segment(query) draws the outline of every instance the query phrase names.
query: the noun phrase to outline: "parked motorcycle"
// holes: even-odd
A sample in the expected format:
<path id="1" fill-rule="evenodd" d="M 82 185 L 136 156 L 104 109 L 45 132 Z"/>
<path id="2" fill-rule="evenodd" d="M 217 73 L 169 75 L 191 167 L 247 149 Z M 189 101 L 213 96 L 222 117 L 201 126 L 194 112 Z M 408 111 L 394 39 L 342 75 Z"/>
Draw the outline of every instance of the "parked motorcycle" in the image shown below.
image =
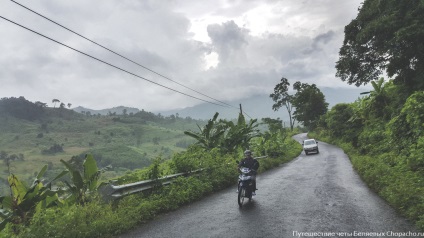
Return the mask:
<path id="1" fill-rule="evenodd" d="M 239 170 L 240 172 L 238 186 L 238 203 L 241 208 L 242 206 L 245 198 L 249 200 L 249 202 L 250 202 L 252 198 L 253 186 L 253 171 L 250 169 L 245 167 L 241 167 Z"/>

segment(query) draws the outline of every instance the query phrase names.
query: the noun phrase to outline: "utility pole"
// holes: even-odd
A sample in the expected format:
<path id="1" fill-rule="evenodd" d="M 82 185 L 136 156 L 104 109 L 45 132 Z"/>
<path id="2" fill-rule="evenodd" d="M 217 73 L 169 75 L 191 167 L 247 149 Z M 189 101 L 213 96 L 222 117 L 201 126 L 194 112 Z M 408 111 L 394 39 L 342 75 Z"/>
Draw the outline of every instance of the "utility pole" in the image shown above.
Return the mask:
<path id="1" fill-rule="evenodd" d="M 243 114 L 242 107 L 241 103 L 240 105 L 239 103 L 240 110 L 240 114 Z"/>

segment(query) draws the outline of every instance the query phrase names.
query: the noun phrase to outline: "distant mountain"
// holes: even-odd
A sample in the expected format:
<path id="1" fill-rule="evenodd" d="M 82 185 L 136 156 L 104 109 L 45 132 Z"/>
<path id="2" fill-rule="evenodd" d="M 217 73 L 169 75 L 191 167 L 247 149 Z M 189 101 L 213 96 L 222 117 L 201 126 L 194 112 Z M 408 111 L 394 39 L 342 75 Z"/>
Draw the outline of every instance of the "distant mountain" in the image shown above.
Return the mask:
<path id="1" fill-rule="evenodd" d="M 220 113 L 218 118 L 231 120 L 237 118 L 240 111 L 239 106 L 241 105 L 247 119 L 252 118 L 279 118 L 286 122 L 290 121 L 289 119 L 287 111 L 284 107 L 275 112 L 271 109 L 274 103 L 268 94 L 256 95 L 236 101 L 225 102 L 235 107 L 223 107 L 216 105 L 207 103 L 203 103 L 195 106 L 182 109 L 169 110 L 165 111 L 154 111 L 151 113 L 160 114 L 164 116 L 177 115 L 183 118 L 189 117 L 194 119 L 207 120 L 211 119 L 216 112 Z M 368 91 L 368 89 L 358 88 L 333 88 L 325 87 L 320 89 L 325 96 L 326 103 L 329 103 L 329 109 L 339 103 L 350 103 L 359 98 L 361 92 Z M 140 112 L 140 109 L 121 106 L 108 109 L 96 110 L 85 108 L 80 106 L 72 109 L 77 112 L 89 112 L 93 115 L 97 114 L 106 115 L 110 113 L 115 113 L 118 115 L 122 115 L 125 108 L 127 114 Z"/>
<path id="2" fill-rule="evenodd" d="M 122 115 L 124 112 L 125 109 L 127 114 L 134 113 L 136 113 L 140 111 L 139 109 L 135 108 L 121 106 L 115 107 L 108 109 L 96 110 L 85 108 L 81 106 L 78 106 L 78 107 L 71 109 L 79 113 L 85 112 L 83 113 L 90 112 L 92 116 L 93 115 L 97 115 L 98 114 L 103 115 L 107 115 L 110 113 L 115 113 L 118 115 Z"/>
<path id="3" fill-rule="evenodd" d="M 254 118 L 261 118 L 265 117 L 278 118 L 288 118 L 286 110 L 280 110 L 276 112 L 272 111 L 273 100 L 266 95 L 256 95 L 251 97 L 237 101 L 225 102 L 235 107 L 223 107 L 211 104 L 205 103 L 191 107 L 186 108 L 177 110 L 161 111 L 154 113 L 160 113 L 165 116 L 174 115 L 178 113 L 178 117 L 190 117 L 194 119 L 200 119 L 204 120 L 211 119 L 217 111 L 219 114 L 218 118 L 225 119 L 233 119 L 237 118 L 240 111 L 240 103 L 246 118 L 249 119 L 249 117 Z"/>
<path id="4" fill-rule="evenodd" d="M 220 114 L 218 118 L 229 119 L 237 118 L 240 110 L 238 108 L 241 103 L 242 108 L 245 113 L 252 118 L 257 118 L 259 119 L 267 117 L 272 118 L 279 118 L 286 122 L 289 121 L 287 110 L 283 107 L 276 112 L 272 110 L 272 106 L 274 103 L 268 95 L 262 94 L 264 95 L 257 95 L 237 101 L 225 102 L 234 106 L 234 108 L 222 107 L 215 105 L 206 103 L 200 104 L 195 106 L 177 110 L 161 111 L 153 112 L 166 116 L 178 114 L 179 117 L 190 117 L 194 119 L 200 119 L 204 120 L 211 119 L 216 111 Z M 360 95 L 360 93 L 366 90 L 359 88 L 320 88 L 324 95 L 327 103 L 329 103 L 329 109 L 339 103 L 350 103 L 355 101 Z"/>

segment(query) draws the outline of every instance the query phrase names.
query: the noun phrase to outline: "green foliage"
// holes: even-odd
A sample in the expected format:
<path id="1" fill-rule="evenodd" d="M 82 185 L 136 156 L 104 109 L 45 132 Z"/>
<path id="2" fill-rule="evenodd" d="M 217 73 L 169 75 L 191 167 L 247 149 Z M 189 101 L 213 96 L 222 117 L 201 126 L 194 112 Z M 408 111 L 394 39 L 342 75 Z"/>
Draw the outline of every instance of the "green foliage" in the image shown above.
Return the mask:
<path id="1" fill-rule="evenodd" d="M 363 126 L 363 119 L 355 115 L 355 111 L 354 104 L 337 104 L 326 114 L 324 118 L 327 129 L 330 135 L 342 139 L 342 140 L 352 142 L 354 146 L 358 146 L 358 137 L 362 130 Z"/>
<path id="2" fill-rule="evenodd" d="M 417 171 L 424 172 L 424 156 L 423 158 L 424 152 L 424 136 L 420 136 L 415 146 L 413 143 L 410 147 L 410 151 L 409 149 L 410 155 L 408 159 L 407 158 L 407 163 L 411 169 L 413 171 Z"/>
<path id="3" fill-rule="evenodd" d="M 124 209 L 115 211 L 111 205 L 105 204 L 96 199 L 84 206 L 71 206 L 61 207 L 60 209 L 54 208 L 44 210 L 35 214 L 28 228 L 22 231 L 20 237 L 34 238 L 43 237 L 90 237 L 111 237 L 124 231 L 127 230 L 135 225 L 138 217 L 134 213 L 138 210 Z"/>
<path id="4" fill-rule="evenodd" d="M 373 85 L 374 90 L 370 92 L 370 96 L 367 98 L 369 107 L 367 108 L 369 113 L 373 116 L 377 118 L 383 118 L 385 119 L 390 118 L 391 115 L 388 113 L 386 113 L 384 109 L 386 109 L 388 105 L 390 99 L 388 94 L 386 90 L 386 85 L 388 84 L 384 84 L 384 78 L 382 77 L 377 81 L 371 81 L 372 87 Z"/>
<path id="5" fill-rule="evenodd" d="M 276 130 L 278 131 L 271 132 L 267 132 L 261 137 L 255 138 L 252 142 L 252 150 L 256 152 L 256 154 L 262 155 L 266 155 L 274 158 L 276 157 L 280 157 L 284 155 L 287 149 L 285 141 L 287 137 L 287 132 L 284 130 Z"/>
<path id="6" fill-rule="evenodd" d="M 416 221 L 419 228 L 424 229 L 424 199 L 422 195 L 424 191 L 424 162 L 423 158 L 424 150 L 424 92 L 420 91 L 414 93 L 404 100 L 404 88 L 390 83 L 384 85 L 381 81 L 375 84 L 375 93 L 380 92 L 385 94 L 388 100 L 381 104 L 376 101 L 377 93 L 351 104 L 339 104 L 333 107 L 325 117 L 327 127 L 317 133 L 317 137 L 330 137 L 331 141 L 342 147 L 349 156 L 354 167 L 369 186 L 403 214 L 412 220 Z"/>
<path id="7" fill-rule="evenodd" d="M 406 1 L 388 0 L 384 1 L 376 0 L 366 0 L 360 9 L 357 17 L 350 24 L 345 27 L 345 38 L 339 54 L 339 60 L 336 65 L 337 71 L 337 76 L 350 84 L 361 85 L 377 79 L 385 70 L 390 78 L 394 76 L 396 84 L 403 84 L 414 90 L 419 90 L 424 88 L 424 84 L 422 78 L 424 66 L 424 31 L 422 26 L 424 25 L 424 3 L 421 1 Z"/>
<path id="8" fill-rule="evenodd" d="M 423 127 L 424 123 L 424 92 L 416 92 L 409 97 L 406 102 L 400 114 L 392 119 L 388 124 L 388 133 L 394 143 L 393 144 L 399 152 L 407 148 L 409 149 L 411 145 L 413 145 L 417 142 L 420 137 L 424 135 L 424 131 Z"/>
<path id="9" fill-rule="evenodd" d="M 155 179 L 167 174 L 204 168 L 203 172 L 189 177 L 180 177 L 167 186 L 161 187 L 155 193 L 130 195 L 116 202 L 112 205 L 101 202 L 96 191 L 99 186 L 101 170 L 97 169 L 97 163 L 93 155 L 87 155 L 83 165 L 80 157 L 75 157 L 70 161 L 60 160 L 66 168 L 57 178 L 70 174 L 70 180 L 63 181 L 69 190 L 60 190 L 68 206 L 50 207 L 57 197 L 50 198 L 38 203 L 41 209 L 35 209 L 24 223 L 20 225 L 7 225 L 0 237 L 11 237 L 15 231 L 20 231 L 19 237 L 50 237 L 59 234 L 64 237 L 110 237 L 120 234 L 141 222 L 145 222 L 160 213 L 175 209 L 182 205 L 192 202 L 212 192 L 235 184 L 237 179 L 237 165 L 235 161 L 237 156 L 242 154 L 242 147 L 247 146 L 254 148 L 253 137 L 256 126 L 256 119 L 246 123 L 242 114 L 237 123 L 222 121 L 217 122 L 226 129 L 220 140 L 232 145 L 226 148 L 221 144 L 217 147 L 207 150 L 199 146 L 190 146 L 186 152 L 178 153 L 170 160 L 163 161 L 159 156 L 149 167 L 127 174 L 121 182 L 129 182 L 133 180 Z M 301 151 L 300 144 L 288 138 L 288 132 L 282 129 L 276 135 L 265 133 L 267 146 L 276 150 L 284 148 L 278 156 L 262 160 L 260 172 L 296 157 Z M 229 143 L 228 138 L 236 137 L 237 145 Z M 36 178 L 40 178 L 48 168 L 44 167 Z M 233 148 L 233 153 L 222 153 Z M 3 196 L 1 201 L 9 202 Z M 5 151 L 1 156 L 8 156 Z"/>
<path id="10" fill-rule="evenodd" d="M 152 164 L 148 167 L 148 171 L 147 175 L 150 180 L 156 180 L 162 176 L 162 171 L 160 169 L 160 165 L 162 161 L 163 160 L 159 157 L 154 159 Z"/>
<path id="11" fill-rule="evenodd" d="M 260 159 L 260 163 L 259 172 L 262 172 L 275 167 L 283 163 L 289 162 L 293 158 L 297 157 L 301 153 L 302 149 L 301 144 L 288 137 L 283 140 L 280 136 L 282 135 L 275 132 L 275 135 L 279 135 L 275 141 L 273 137 L 271 137 L 266 141 L 265 145 L 261 144 L 256 144 L 252 145 L 253 150 L 256 151 L 256 154 L 264 155 L 268 155 L 268 158 L 264 159 Z M 260 141 L 264 141 L 261 138 Z M 254 140 L 258 140 L 257 138 Z"/>
<path id="12" fill-rule="evenodd" d="M 208 168 L 201 174 L 188 177 L 180 177 L 167 186 L 161 188 L 161 193 L 155 193 L 148 195 L 138 194 L 127 196 L 112 205 L 101 202 L 94 193 L 89 202 L 85 203 L 84 206 L 76 205 L 65 206 L 58 208 L 50 208 L 37 211 L 25 228 L 20 226 L 20 237 L 51 237 L 59 234 L 63 237 L 112 237 L 124 233 L 138 224 L 146 222 L 161 213 L 170 211 L 196 200 L 213 192 L 235 184 L 237 179 L 237 165 L 233 156 L 229 154 L 223 155 L 217 147 L 207 152 L 199 147 L 193 147 L 188 150 L 187 155 L 180 153 L 175 161 L 181 162 L 194 156 L 194 161 L 204 168 Z M 282 146 L 286 148 L 285 155 L 270 159 L 262 159 L 260 172 L 296 157 L 302 151 L 299 143 L 287 137 Z M 89 167 L 83 175 L 77 173 L 67 164 L 68 171 L 75 173 L 76 181 L 80 181 L 97 175 L 93 159 L 84 165 Z M 152 169 L 159 171 L 164 171 L 162 165 L 170 162 L 166 161 L 159 165 L 159 159 L 149 168 L 143 170 L 147 172 Z M 5 237 L 11 237 L 12 231 L 9 225 L 4 232 Z M 282 143 L 275 140 L 275 144 Z M 237 150 L 240 154 L 242 154 L 241 150 Z M 136 172 L 140 175 L 144 173 Z"/>
<path id="13" fill-rule="evenodd" d="M 360 174 L 368 184 L 391 204 L 411 219 L 417 221 L 422 214 L 424 214 L 424 199 L 422 195 L 424 191 L 424 185 L 422 182 L 422 175 L 412 172 L 403 164 L 391 166 L 384 161 L 384 157 L 391 157 L 391 154 L 383 154 L 376 159 L 368 156 L 361 156 L 353 155 L 351 158 L 355 168 L 360 172 Z"/>
<path id="14" fill-rule="evenodd" d="M 198 127 L 200 131 L 200 132 L 195 133 L 197 132 L 185 131 L 184 134 L 185 134 L 192 137 L 197 140 L 197 144 L 208 150 L 219 146 L 221 140 L 226 128 L 218 121 L 217 120 L 219 113 L 215 113 L 215 114 L 212 119 L 208 120 L 208 122 L 202 129 L 199 125 Z"/>
<path id="15" fill-rule="evenodd" d="M 23 97 L 16 98 L 12 97 L 10 98 L 4 98 L 0 99 L 0 114 L 5 115 L 3 114 L 8 114 L 14 117 L 18 118 L 32 121 L 40 119 L 44 116 L 44 108 L 43 104 L 39 104 L 33 103 L 27 100 Z"/>
<path id="16" fill-rule="evenodd" d="M 98 170 L 96 162 L 93 157 L 93 156 L 88 154 L 83 165 L 84 170 L 82 174 L 79 170 L 64 160 L 60 160 L 68 170 L 62 172 L 71 176 L 71 183 L 65 180 L 65 184 L 67 185 L 69 193 L 70 193 L 66 200 L 68 204 L 75 204 L 83 205 L 90 201 L 93 192 L 97 191 L 98 186 L 99 186 L 98 182 L 101 174 L 105 169 Z"/>
<path id="17" fill-rule="evenodd" d="M 149 166 L 151 162 L 149 158 L 138 149 L 134 147 L 123 145 L 112 145 L 105 147 L 100 147 L 93 149 L 89 150 L 89 153 L 93 155 L 99 165 L 103 167 L 111 165 L 114 167 L 121 167 L 130 169 L 134 169 Z"/>
<path id="18" fill-rule="evenodd" d="M 199 127 L 200 132 L 184 131 L 185 134 L 194 138 L 197 140 L 197 144 L 206 150 L 210 150 L 214 148 L 220 148 L 223 153 L 232 153 L 236 151 L 238 147 L 248 148 L 249 142 L 254 137 L 258 136 L 258 130 L 256 129 L 258 126 L 257 119 L 250 120 L 250 122 L 246 124 L 243 114 L 240 114 L 236 125 L 231 121 L 221 120 L 217 121 L 218 113 L 216 113 L 212 119 L 202 128 Z"/>
<path id="19" fill-rule="evenodd" d="M 317 88 L 315 84 L 310 85 L 305 83 L 300 83 L 298 80 L 292 87 L 297 91 L 293 98 L 292 104 L 296 109 L 293 115 L 296 120 L 303 123 L 304 126 L 309 129 L 313 129 L 316 128 L 319 118 L 327 112 L 328 105 L 329 104 L 325 102 L 325 98 L 322 92 Z"/>
<path id="20" fill-rule="evenodd" d="M 262 118 L 262 123 L 267 125 L 270 132 L 280 131 L 285 130 L 283 126 L 283 121 L 279 118 L 275 119 L 269 118 Z"/>
<path id="21" fill-rule="evenodd" d="M 413 140 L 415 140 L 424 135 L 424 91 L 420 91 L 413 94 L 408 98 L 401 112 L 401 115 L 405 115 L 406 122 L 408 123 L 411 130 L 412 135 L 411 135 Z"/>
<path id="22" fill-rule="evenodd" d="M 296 120 L 302 123 L 306 128 L 311 129 L 316 128 L 319 118 L 327 112 L 328 103 L 325 102 L 325 98 L 322 92 L 317 88 L 315 84 L 310 85 L 297 81 L 292 87 L 297 91 L 295 95 L 289 95 L 288 92 L 290 84 L 286 78 L 282 78 L 280 83 L 275 86 L 274 91 L 270 96 L 274 101 L 273 110 L 277 110 L 283 106 L 285 106 L 289 114 L 291 131 L 292 131 Z M 297 109 L 293 113 L 293 107 Z"/>
<path id="23" fill-rule="evenodd" d="M 47 155 L 55 155 L 53 154 L 64 152 L 62 145 L 56 144 L 55 144 L 48 149 L 42 150 L 42 154 Z"/>
<path id="24" fill-rule="evenodd" d="M 193 171 L 200 168 L 203 155 L 209 153 L 203 148 L 195 146 L 190 146 L 186 152 L 184 152 L 178 153 L 174 155 L 171 161 L 171 167 L 175 173 L 188 172 Z"/>
<path id="25" fill-rule="evenodd" d="M 249 144 L 250 140 L 260 135 L 257 129 L 258 125 L 257 123 L 257 119 L 252 119 L 247 125 L 243 114 L 239 114 L 238 120 L 236 125 L 232 121 L 226 122 L 228 121 L 223 121 L 227 128 L 220 145 L 224 153 L 234 153 L 239 147 L 244 148 L 249 148 Z"/>
<path id="26" fill-rule="evenodd" d="M 275 112 L 276 111 L 283 106 L 285 106 L 289 115 L 290 123 L 290 127 L 292 131 L 294 126 L 295 120 L 292 115 L 293 107 L 292 102 L 293 104 L 293 96 L 288 94 L 288 92 L 290 84 L 287 79 L 283 77 L 281 80 L 281 82 L 274 87 L 274 91 L 270 96 L 275 103 L 273 104 L 272 108 Z"/>
<path id="27" fill-rule="evenodd" d="M 0 223 L 0 231 L 5 228 L 6 224 L 11 223 L 15 225 L 21 225 L 19 224 L 27 225 L 34 213 L 38 210 L 45 209 L 52 206 L 55 206 L 62 203 L 58 196 L 57 192 L 51 190 L 51 181 L 45 185 L 42 183 L 41 179 L 47 169 L 47 165 L 46 164 L 37 175 L 31 187 L 28 187 L 18 179 L 15 175 L 11 174 L 8 179 L 11 192 L 10 196 L 0 196 L 0 217 L 2 220 Z M 14 226 L 13 230 L 16 234 L 20 231 L 18 227 Z M 65 174 L 61 174 L 54 179 L 55 180 L 63 176 Z"/>
<path id="28" fill-rule="evenodd" d="M 378 121 L 367 124 L 361 133 L 360 132 L 359 139 L 357 145 L 360 149 L 362 154 L 380 154 L 389 150 L 390 146 L 386 139 L 388 136 L 385 130 L 385 124 Z"/>
<path id="29" fill-rule="evenodd" d="M 40 120 L 36 119 L 32 121 L 18 118 L 10 113 L 0 112 L 0 151 L 4 151 L 11 155 L 18 155 L 17 159 L 11 160 L 13 172 L 17 177 L 28 184 L 32 182 L 32 177 L 28 171 L 32 171 L 35 165 L 49 163 L 49 169 L 46 173 L 46 178 L 51 178 L 62 170 L 62 164 L 59 160 L 69 161 L 73 156 L 83 161 L 86 154 L 93 154 L 99 167 L 113 165 L 113 170 L 104 174 L 104 179 L 110 179 L 123 175 L 128 171 L 149 166 L 153 158 L 160 156 L 165 160 L 170 159 L 173 153 L 179 153 L 196 141 L 190 137 L 184 135 L 183 131 L 197 128 L 196 124 L 203 126 L 205 121 L 188 118 L 175 117 L 174 122 L 166 117 L 145 112 L 136 115 L 130 113 L 118 122 L 114 122 L 111 117 L 98 115 L 86 116 L 65 108 L 51 108 L 44 106 L 39 102 L 35 102 L 36 107 L 41 107 L 44 112 Z M 8 173 L 4 170 L 0 170 L 0 195 L 7 195 L 7 181 Z M 49 151 L 53 144 L 61 145 L 63 151 L 50 156 L 46 156 L 41 152 L 44 150 Z M 153 138 L 159 138 L 159 145 L 152 144 Z M 24 156 L 25 162 L 20 160 L 19 153 Z M 0 160 L 1 165 L 6 160 Z M 185 143 L 176 145 L 180 141 Z M 50 152 L 59 152 L 54 149 Z"/>
<path id="30" fill-rule="evenodd" d="M 169 203 L 170 209 L 172 210 L 180 206 L 196 200 L 200 198 L 206 194 L 212 191 L 212 187 L 210 183 L 204 180 L 194 177 L 190 177 L 186 178 L 180 177 L 173 182 L 172 186 L 166 187 L 162 196 L 166 196 L 165 200 L 166 199 Z"/>
<path id="31" fill-rule="evenodd" d="M 389 80 L 388 82 L 384 82 L 384 78 L 381 78 L 377 81 L 372 81 L 371 83 L 374 89 L 375 90 L 370 91 L 368 96 L 359 101 L 356 112 L 360 113 L 361 118 L 375 119 L 387 121 L 391 120 L 393 116 L 399 113 L 406 99 L 409 95 L 403 86 L 394 85 L 393 80 Z"/>

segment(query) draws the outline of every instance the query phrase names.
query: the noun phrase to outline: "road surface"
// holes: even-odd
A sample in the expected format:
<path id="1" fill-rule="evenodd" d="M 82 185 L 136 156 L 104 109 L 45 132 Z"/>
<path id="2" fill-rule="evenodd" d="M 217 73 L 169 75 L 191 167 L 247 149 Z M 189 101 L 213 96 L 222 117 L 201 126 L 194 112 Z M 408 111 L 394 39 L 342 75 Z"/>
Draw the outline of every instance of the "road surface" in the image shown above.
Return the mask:
<path id="1" fill-rule="evenodd" d="M 323 142 L 319 142 L 320 154 L 301 155 L 292 161 L 279 167 L 263 173 L 257 176 L 258 191 L 252 202 L 239 208 L 237 201 L 236 184 L 232 187 L 216 193 L 199 201 L 158 217 L 149 223 L 141 225 L 136 229 L 119 237 L 273 237 L 368 237 L 395 236 L 412 235 L 418 232 L 412 224 L 400 216 L 389 205 L 366 186 L 354 170 L 348 158 L 340 148 Z M 293 138 L 300 142 L 306 138 L 306 134 L 300 134 Z"/>

